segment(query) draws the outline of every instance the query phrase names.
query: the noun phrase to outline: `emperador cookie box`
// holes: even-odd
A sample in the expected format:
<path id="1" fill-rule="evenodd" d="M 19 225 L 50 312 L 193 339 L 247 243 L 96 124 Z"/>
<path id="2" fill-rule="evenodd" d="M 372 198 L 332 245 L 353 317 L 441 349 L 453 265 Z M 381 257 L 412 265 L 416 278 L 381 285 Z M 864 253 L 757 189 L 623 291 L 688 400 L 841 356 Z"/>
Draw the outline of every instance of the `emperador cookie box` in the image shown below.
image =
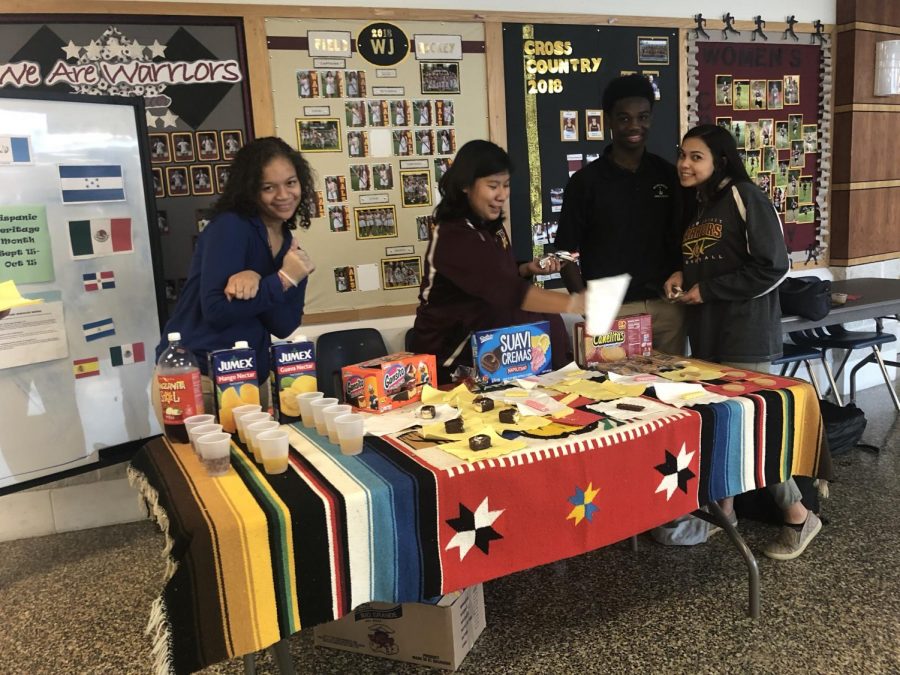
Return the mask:
<path id="1" fill-rule="evenodd" d="M 435 355 L 400 352 L 357 364 L 343 367 L 342 376 L 344 395 L 346 402 L 366 412 L 379 413 L 398 408 L 420 400 L 423 387 L 427 384 L 435 385 L 436 379 Z"/>
<path id="2" fill-rule="evenodd" d="M 551 369 L 551 342 L 549 332 L 549 323 L 546 321 L 474 332 L 471 338 L 475 369 L 479 380 L 483 382 L 497 382 L 540 374 Z"/>

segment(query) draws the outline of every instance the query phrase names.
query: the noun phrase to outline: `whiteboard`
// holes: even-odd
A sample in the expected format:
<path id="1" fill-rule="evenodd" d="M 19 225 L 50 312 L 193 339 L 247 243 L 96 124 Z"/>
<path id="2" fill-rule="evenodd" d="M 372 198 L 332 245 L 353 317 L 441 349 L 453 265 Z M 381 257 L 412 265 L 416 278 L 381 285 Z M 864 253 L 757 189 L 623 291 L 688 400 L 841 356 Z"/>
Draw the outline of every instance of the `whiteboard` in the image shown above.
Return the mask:
<path id="1" fill-rule="evenodd" d="M 158 235 L 148 227 L 154 212 L 147 188 L 149 176 L 142 100 L 29 93 L 27 98 L 0 92 L 0 137 L 29 138 L 30 162 L 0 163 L 0 209 L 26 205 L 44 205 L 52 255 L 52 280 L 18 285 L 23 295 L 61 303 L 68 355 L 63 358 L 0 369 L 0 489 L 94 462 L 101 450 L 161 433 L 149 399 L 154 350 L 160 334 L 157 263 Z M 113 201 L 64 201 L 60 166 L 121 166 L 122 199 Z M 131 250 L 88 257 L 74 257 L 70 222 L 131 218 Z M 82 276 L 103 272 L 114 274 L 114 287 L 94 290 Z M 76 377 L 76 362 L 96 358 L 96 375 Z M 86 326 L 112 319 L 114 334 L 92 332 Z M 0 265 L 0 281 L 10 278 L 10 268 Z M 143 362 L 133 348 L 136 344 L 143 344 Z M 113 365 L 124 354 L 124 364 Z"/>

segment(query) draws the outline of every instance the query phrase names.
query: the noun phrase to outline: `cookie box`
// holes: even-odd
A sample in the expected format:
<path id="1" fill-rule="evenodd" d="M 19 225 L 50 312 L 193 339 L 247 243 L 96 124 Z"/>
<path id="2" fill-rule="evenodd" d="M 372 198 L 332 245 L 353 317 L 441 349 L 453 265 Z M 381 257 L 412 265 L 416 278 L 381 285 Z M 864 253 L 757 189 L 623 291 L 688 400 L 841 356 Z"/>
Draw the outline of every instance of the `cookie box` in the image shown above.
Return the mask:
<path id="1" fill-rule="evenodd" d="M 479 380 L 484 383 L 497 382 L 540 374 L 551 369 L 551 344 L 548 321 L 474 332 L 471 338 L 475 369 Z"/>
<path id="2" fill-rule="evenodd" d="M 399 352 L 365 362 L 343 367 L 341 372 L 344 397 L 346 402 L 365 412 L 380 413 L 401 407 L 420 400 L 422 390 L 425 384 L 436 384 L 436 363 L 434 355 Z"/>
<path id="3" fill-rule="evenodd" d="M 636 356 L 651 356 L 653 347 L 651 318 L 650 314 L 637 314 L 620 317 L 614 320 L 610 331 L 594 336 L 586 334 L 584 321 L 574 325 L 574 340 L 576 363 L 583 368 L 589 368 L 592 364 L 613 362 Z"/>

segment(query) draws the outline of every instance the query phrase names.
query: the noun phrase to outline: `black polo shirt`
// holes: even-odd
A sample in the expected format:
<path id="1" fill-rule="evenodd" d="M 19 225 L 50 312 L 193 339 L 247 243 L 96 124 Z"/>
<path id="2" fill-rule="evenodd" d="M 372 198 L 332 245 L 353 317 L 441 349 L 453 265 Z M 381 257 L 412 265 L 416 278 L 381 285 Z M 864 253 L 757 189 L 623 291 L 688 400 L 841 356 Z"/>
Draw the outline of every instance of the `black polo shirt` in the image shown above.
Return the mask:
<path id="1" fill-rule="evenodd" d="M 610 145 L 602 156 L 574 174 L 566 185 L 556 240 L 558 250 L 579 251 L 582 277 L 587 280 L 627 273 L 633 278 L 625 299 L 629 301 L 659 297 L 663 283 L 674 270 L 680 269 L 681 259 L 680 244 L 682 232 L 682 191 L 673 165 L 661 157 L 645 151 L 637 171 L 631 172 L 612 162 Z"/>

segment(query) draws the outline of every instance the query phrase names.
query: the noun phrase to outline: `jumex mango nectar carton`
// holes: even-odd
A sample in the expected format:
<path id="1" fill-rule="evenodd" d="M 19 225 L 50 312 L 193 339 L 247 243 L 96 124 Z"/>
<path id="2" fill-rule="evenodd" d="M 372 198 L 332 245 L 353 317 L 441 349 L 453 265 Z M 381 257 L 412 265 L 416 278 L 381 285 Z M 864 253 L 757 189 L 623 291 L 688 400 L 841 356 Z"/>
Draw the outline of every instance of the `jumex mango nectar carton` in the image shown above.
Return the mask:
<path id="1" fill-rule="evenodd" d="M 472 337 L 472 350 L 477 378 L 482 383 L 497 382 L 540 374 L 551 369 L 552 359 L 549 323 L 546 321 L 473 332 Z"/>
<path id="2" fill-rule="evenodd" d="M 270 350 L 272 401 L 276 420 L 283 424 L 295 422 L 301 417 L 296 398 L 296 394 L 316 391 L 317 387 L 315 355 L 315 350 L 313 342 L 305 340 L 295 342 L 289 341 L 273 343 Z"/>
<path id="3" fill-rule="evenodd" d="M 256 352 L 244 342 L 237 342 L 234 348 L 213 351 L 208 354 L 209 371 L 214 383 L 214 398 L 215 412 L 225 432 L 232 433 L 236 430 L 233 413 L 233 408 L 246 404 L 260 404 L 258 376 L 256 366 Z"/>

